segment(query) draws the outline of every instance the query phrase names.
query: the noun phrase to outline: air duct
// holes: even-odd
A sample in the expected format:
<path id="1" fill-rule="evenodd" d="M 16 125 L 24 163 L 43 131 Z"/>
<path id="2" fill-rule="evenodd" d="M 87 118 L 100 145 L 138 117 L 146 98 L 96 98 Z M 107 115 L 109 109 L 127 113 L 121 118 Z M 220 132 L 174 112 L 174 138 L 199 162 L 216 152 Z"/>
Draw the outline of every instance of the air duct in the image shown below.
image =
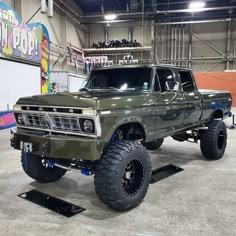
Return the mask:
<path id="1" fill-rule="evenodd" d="M 46 14 L 47 10 L 47 5 L 46 0 L 41 0 L 41 12 L 42 14 Z"/>
<path id="2" fill-rule="evenodd" d="M 53 0 L 48 0 L 48 17 L 53 18 Z"/>

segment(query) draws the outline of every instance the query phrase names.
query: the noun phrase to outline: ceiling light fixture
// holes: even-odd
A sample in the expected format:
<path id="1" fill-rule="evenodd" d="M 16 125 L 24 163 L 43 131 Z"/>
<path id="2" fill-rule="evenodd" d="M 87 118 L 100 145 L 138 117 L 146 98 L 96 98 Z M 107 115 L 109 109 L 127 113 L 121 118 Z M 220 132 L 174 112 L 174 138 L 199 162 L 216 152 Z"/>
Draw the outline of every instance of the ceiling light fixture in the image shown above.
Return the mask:
<path id="1" fill-rule="evenodd" d="M 189 10 L 192 12 L 198 12 L 203 11 L 205 6 L 206 6 L 206 3 L 201 1 L 193 1 L 195 2 L 191 2 L 189 5 Z"/>
<path id="2" fill-rule="evenodd" d="M 117 16 L 116 14 L 109 14 L 104 16 L 105 20 L 110 21 L 114 20 L 118 17 Z"/>
<path id="3" fill-rule="evenodd" d="M 191 2 L 189 5 L 189 10 L 192 12 L 203 11 L 205 6 L 206 6 L 206 3 L 204 2 Z"/>

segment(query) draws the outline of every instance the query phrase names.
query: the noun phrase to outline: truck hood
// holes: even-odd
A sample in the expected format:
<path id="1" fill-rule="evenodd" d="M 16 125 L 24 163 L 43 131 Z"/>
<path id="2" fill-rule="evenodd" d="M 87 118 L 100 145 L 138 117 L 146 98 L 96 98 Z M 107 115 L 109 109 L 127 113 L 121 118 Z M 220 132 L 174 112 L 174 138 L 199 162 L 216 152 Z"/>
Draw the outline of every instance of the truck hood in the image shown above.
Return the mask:
<path id="1" fill-rule="evenodd" d="M 137 106 L 146 103 L 146 98 L 148 94 L 144 92 L 130 91 L 125 92 L 113 91 L 102 90 L 100 91 L 81 92 L 75 93 L 60 93 L 56 94 L 40 95 L 29 97 L 20 98 L 17 102 L 17 104 L 22 105 L 28 105 L 51 106 L 72 107 L 85 108 L 90 108 L 100 110 L 104 110 L 118 108 Z"/>

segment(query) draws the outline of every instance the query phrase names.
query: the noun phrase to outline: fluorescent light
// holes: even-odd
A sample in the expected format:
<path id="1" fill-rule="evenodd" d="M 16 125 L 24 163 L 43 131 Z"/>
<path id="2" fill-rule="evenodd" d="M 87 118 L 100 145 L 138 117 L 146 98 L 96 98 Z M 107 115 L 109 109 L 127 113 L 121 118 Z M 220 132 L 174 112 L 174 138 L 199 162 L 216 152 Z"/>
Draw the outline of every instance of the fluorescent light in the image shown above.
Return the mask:
<path id="1" fill-rule="evenodd" d="M 203 9 L 206 5 L 206 3 L 201 1 L 193 1 L 195 2 L 191 2 L 189 5 L 189 7 L 190 11 L 194 12 L 203 10 Z"/>
<path id="2" fill-rule="evenodd" d="M 109 14 L 104 16 L 105 20 L 111 21 L 116 19 L 117 17 L 117 15 L 113 14 Z"/>

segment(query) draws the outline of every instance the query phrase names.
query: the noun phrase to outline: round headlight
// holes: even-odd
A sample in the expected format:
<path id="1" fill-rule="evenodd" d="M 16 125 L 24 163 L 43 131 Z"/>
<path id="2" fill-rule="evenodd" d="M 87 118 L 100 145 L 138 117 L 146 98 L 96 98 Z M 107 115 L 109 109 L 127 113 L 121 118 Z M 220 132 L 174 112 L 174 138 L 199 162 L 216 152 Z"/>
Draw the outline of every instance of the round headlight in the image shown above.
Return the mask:
<path id="1" fill-rule="evenodd" d="M 23 118 L 22 114 L 18 114 L 17 117 L 17 123 L 21 125 L 25 122 L 23 122 Z"/>
<path id="2" fill-rule="evenodd" d="M 89 120 L 85 120 L 83 123 L 84 130 L 89 133 L 91 133 L 93 130 L 93 123 Z"/>

